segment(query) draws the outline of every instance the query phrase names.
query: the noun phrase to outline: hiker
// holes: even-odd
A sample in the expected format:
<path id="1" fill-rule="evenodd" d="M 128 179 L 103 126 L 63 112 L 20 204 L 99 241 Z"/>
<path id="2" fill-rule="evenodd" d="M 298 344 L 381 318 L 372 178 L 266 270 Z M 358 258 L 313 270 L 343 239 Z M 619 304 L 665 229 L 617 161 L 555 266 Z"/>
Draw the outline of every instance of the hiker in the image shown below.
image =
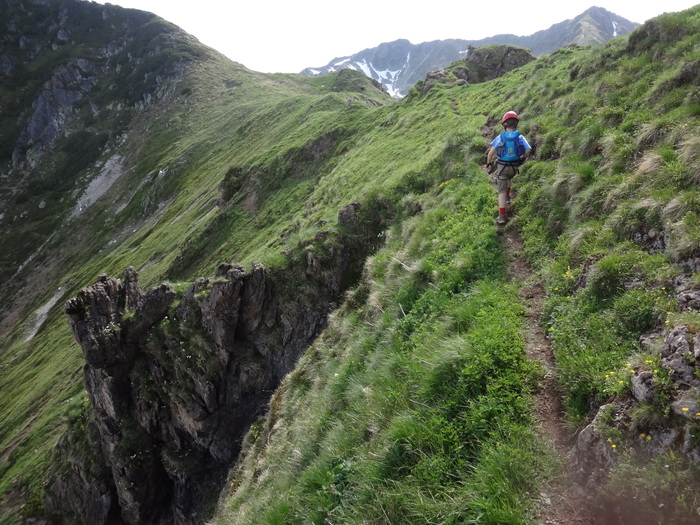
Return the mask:
<path id="1" fill-rule="evenodd" d="M 498 135 L 491 143 L 491 147 L 487 154 L 486 169 L 489 170 L 494 158 L 497 157 L 497 161 L 495 177 L 498 185 L 498 198 L 499 214 L 496 222 L 501 225 L 507 223 L 506 207 L 510 205 L 510 194 L 512 178 L 518 173 L 518 168 L 530 154 L 532 150 L 526 139 L 517 129 L 520 119 L 515 111 L 507 111 L 501 121 L 505 131 Z"/>

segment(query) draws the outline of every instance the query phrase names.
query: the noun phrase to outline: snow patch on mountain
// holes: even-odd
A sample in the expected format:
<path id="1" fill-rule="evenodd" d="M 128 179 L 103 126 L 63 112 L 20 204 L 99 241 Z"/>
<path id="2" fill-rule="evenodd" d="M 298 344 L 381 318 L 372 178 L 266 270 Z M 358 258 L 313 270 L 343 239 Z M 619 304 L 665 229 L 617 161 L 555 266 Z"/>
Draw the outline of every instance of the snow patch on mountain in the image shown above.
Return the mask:
<path id="1" fill-rule="evenodd" d="M 402 98 L 404 95 L 401 91 L 399 83 L 402 74 L 407 68 L 410 58 L 410 53 L 406 56 L 406 61 L 401 67 L 387 68 L 380 68 L 374 65 L 372 62 L 365 59 L 359 60 L 353 60 L 350 58 L 340 59 L 332 63 L 332 65 L 322 69 L 316 68 L 310 68 L 306 70 L 307 74 L 315 75 L 331 73 L 341 69 L 349 69 L 361 72 L 368 77 L 380 82 L 389 94 L 395 98 Z"/>
<path id="2" fill-rule="evenodd" d="M 368 64 L 366 60 L 365 60 L 360 61 L 355 63 L 362 71 L 365 75 L 371 78 L 373 78 L 372 73 L 373 68 L 371 68 Z"/>
<path id="3" fill-rule="evenodd" d="M 394 98 L 402 98 L 419 81 L 424 79 L 428 73 L 443 69 L 456 60 L 463 59 L 469 46 L 479 47 L 491 44 L 505 44 L 529 49 L 536 56 L 553 52 L 557 48 L 569 43 L 588 44 L 602 44 L 609 38 L 625 35 L 638 25 L 599 7 L 592 7 L 574 19 L 565 21 L 529 36 L 499 35 L 479 40 L 450 39 L 414 44 L 404 39 L 382 44 L 374 48 L 366 49 L 353 55 L 333 59 L 326 66 L 310 68 L 301 71 L 302 75 L 323 75 L 347 68 L 362 72 L 367 76 L 380 83 Z M 580 22 L 586 17 L 586 25 Z"/>

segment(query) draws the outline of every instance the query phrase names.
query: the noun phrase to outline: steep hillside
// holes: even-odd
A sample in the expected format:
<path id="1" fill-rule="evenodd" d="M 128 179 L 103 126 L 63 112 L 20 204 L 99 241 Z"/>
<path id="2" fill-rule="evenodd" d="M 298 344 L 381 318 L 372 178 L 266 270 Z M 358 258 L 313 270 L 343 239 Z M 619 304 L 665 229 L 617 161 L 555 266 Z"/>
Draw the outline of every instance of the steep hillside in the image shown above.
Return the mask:
<path id="1" fill-rule="evenodd" d="M 4 520 L 13 517 L 21 504 L 29 514 L 40 500 L 44 472 L 66 415 L 81 406 L 83 360 L 66 324 L 63 304 L 102 273 L 122 275 L 127 266 L 134 265 L 145 288 L 167 279 L 178 280 L 213 274 L 219 261 L 262 261 L 272 269 L 284 259 L 283 250 L 313 236 L 323 223 L 333 218 L 351 199 L 318 183 L 322 164 L 348 148 L 355 139 L 353 126 L 367 109 L 392 100 L 362 75 L 352 72 L 323 79 L 306 79 L 292 75 L 265 76 L 245 69 L 201 45 L 173 25 L 146 13 L 82 1 L 3 2 L 3 81 L 0 85 L 3 107 L 3 185 L 1 230 L 3 299 L 0 380 L 0 489 Z M 353 190 L 365 183 L 346 176 Z"/>
<path id="2" fill-rule="evenodd" d="M 358 72 L 344 71 L 321 77 L 255 74 L 203 47 L 170 25 L 138 12 L 67 1 L 7 2 L 8 43 L 0 57 L 6 77 L 49 63 L 49 71 L 24 99 L 19 84 L 2 84 L 2 104 L 16 104 L 4 173 L 17 186 L 12 225 L 55 202 L 41 229 L 2 230 L 35 243 L 10 271 L 0 361 L 0 491 L 4 524 L 54 513 L 66 522 L 197 523 L 214 511 L 216 523 L 534 523 L 566 494 L 602 520 L 694 524 L 699 503 L 698 445 L 697 260 L 700 8 L 661 17 L 602 47 L 571 47 L 537 59 L 484 84 L 464 84 L 464 62 L 418 85 L 404 101 L 394 101 Z M 501 114 L 517 110 L 536 154 L 515 180 L 514 219 L 508 227 L 519 231 L 537 283 L 546 291 L 541 325 L 553 345 L 572 451 L 565 461 L 538 432 L 532 403 L 544 371 L 527 357 L 528 329 L 518 283 L 508 277 L 506 251 L 494 223 L 495 195 L 480 164 Z M 68 117 L 52 140 L 21 142 L 39 106 Z M 109 22 L 96 43 L 64 38 L 85 7 Z M 24 57 L 22 19 L 32 13 L 50 21 L 40 34 L 61 39 Z M 125 128 L 82 152 L 93 130 L 110 130 L 116 121 Z M 168 65 L 158 81 L 137 68 L 148 60 Z M 136 46 L 109 56 L 100 54 L 116 38 Z M 72 180 L 55 170 L 73 152 L 69 166 L 81 169 Z M 79 87 L 59 105 L 50 103 L 68 82 Z M 31 184 L 54 172 L 66 187 Z M 508 48 L 486 48 L 481 55 L 501 60 Z M 94 89 L 107 97 L 86 105 Z M 226 469 L 237 458 L 238 465 L 225 483 Z M 144 87 L 131 88 L 137 79 L 154 80 Z"/>
<path id="3" fill-rule="evenodd" d="M 61 244 L 78 242 L 77 238 L 58 237 L 57 226 L 71 222 L 71 231 L 90 230 L 83 225 L 95 225 L 93 204 L 111 185 L 122 186 L 119 195 L 111 195 L 112 206 L 99 207 L 110 227 L 83 237 L 82 246 L 89 253 L 116 239 L 103 239 L 108 231 L 122 233 L 154 216 L 157 207 L 180 192 L 179 178 L 194 167 L 185 164 L 203 140 L 221 140 L 225 129 L 248 135 L 245 158 L 234 161 L 244 165 L 283 135 L 291 148 L 296 142 L 288 133 L 291 123 L 260 119 L 260 114 L 273 114 L 278 103 L 286 104 L 298 85 L 301 91 L 289 111 L 309 111 L 309 119 L 314 119 L 313 103 L 303 98 L 319 92 L 326 106 L 345 105 L 347 99 L 335 101 L 330 92 L 348 90 L 357 93 L 356 102 L 381 100 L 381 95 L 364 82 L 333 85 L 333 80 L 311 83 L 297 79 L 264 77 L 224 60 L 172 25 L 143 12 L 81 2 L 35 2 L 30 10 L 20 2 L 7 1 L 9 10 L 2 13 L 10 30 L 4 38 L 3 63 L 8 64 L 2 89 L 3 99 L 10 110 L 3 112 L 3 174 L 7 182 L 2 199 L 2 223 L 3 259 L 2 270 L 3 294 L 35 298 L 36 284 L 17 294 L 35 260 L 43 258 L 51 268 L 63 263 L 55 259 L 57 250 L 76 257 L 75 249 L 59 250 Z M 23 305 L 5 303 L 0 332 L 4 335 L 18 313 L 24 313 Z M 161 191 L 160 198 L 143 191 L 145 184 Z M 196 108 L 199 121 L 181 117 Z M 227 110 L 225 104 L 235 98 L 235 110 Z M 312 140 L 313 131 L 297 141 Z M 255 142 L 261 132 L 266 142 Z M 42 255 L 53 248 L 52 258 Z M 37 33 L 28 33 L 21 28 L 28 27 Z M 226 171 L 229 165 L 213 168 Z M 227 155 L 236 159 L 236 150 Z"/>
<path id="4" fill-rule="evenodd" d="M 98 169 L 95 163 L 100 162 L 105 187 L 114 182 L 124 170 L 123 155 L 105 156 L 128 137 L 132 122 L 140 114 L 154 108 L 156 101 L 170 101 L 177 96 L 182 64 L 204 54 L 203 49 L 174 26 L 147 13 L 98 6 L 83 2 L 20 2 L 9 0 L 3 3 L 2 73 L 3 80 L 0 92 L 3 109 L 1 162 L 4 182 L 0 202 L 0 234 L 5 248 L 0 256 L 0 279 L 3 295 L 36 300 L 35 286 L 18 293 L 38 258 L 46 262 L 50 242 L 54 247 L 67 240 L 57 238 L 57 224 L 78 218 L 103 191 L 88 184 Z M 27 303 L 3 303 L 0 333 L 5 336 L 18 315 L 26 314 Z M 47 291 L 38 287 L 38 294 Z"/>
<path id="5" fill-rule="evenodd" d="M 350 56 L 335 58 L 323 67 L 309 67 L 302 71 L 302 75 L 322 75 L 344 69 L 356 70 L 381 83 L 392 96 L 401 98 L 406 95 L 413 86 L 430 72 L 439 71 L 454 61 L 466 58 L 470 47 L 480 47 L 492 44 L 505 44 L 529 49 L 536 56 L 549 53 L 568 45 L 600 45 L 615 37 L 627 34 L 638 25 L 599 7 L 591 7 L 579 16 L 562 22 L 528 36 L 518 36 L 511 34 L 500 34 L 480 40 L 454 39 L 442 40 L 414 44 L 404 39 L 382 44 L 374 48 L 367 49 Z"/>
<path id="6" fill-rule="evenodd" d="M 697 215 L 700 123 L 699 7 L 682 13 L 665 15 L 602 48 L 569 48 L 537 60 L 509 74 L 480 86 L 437 81 L 424 95 L 415 90 L 394 112 L 426 112 L 453 123 L 440 160 L 431 171 L 444 181 L 407 196 L 422 213 L 394 223 L 386 232 L 387 244 L 366 263 L 363 279 L 333 316 L 328 327 L 272 399 L 269 412 L 248 434 L 239 468 L 234 471 L 216 523 L 644 523 L 690 524 L 698 522 L 699 450 Z M 528 338 L 517 288 L 534 283 L 511 282 L 506 276 L 505 251 L 489 222 L 495 211 L 495 197 L 482 170 L 484 139 L 496 131 L 501 113 L 515 108 L 537 152 L 515 180 L 514 219 L 507 228 L 520 230 L 526 254 L 547 294 L 541 324 L 553 347 L 566 415 L 558 423 L 569 435 L 567 454 L 559 455 L 538 432 L 531 397 L 538 374 L 524 358 Z M 556 511 L 573 507 L 581 512 L 576 522 Z"/>

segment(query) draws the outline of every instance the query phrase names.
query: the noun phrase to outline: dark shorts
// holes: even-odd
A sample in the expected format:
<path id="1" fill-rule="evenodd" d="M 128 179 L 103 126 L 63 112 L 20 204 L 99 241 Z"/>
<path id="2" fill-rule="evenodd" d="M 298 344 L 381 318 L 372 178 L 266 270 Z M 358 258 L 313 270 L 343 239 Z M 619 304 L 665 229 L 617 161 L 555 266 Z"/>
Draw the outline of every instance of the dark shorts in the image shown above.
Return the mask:
<path id="1" fill-rule="evenodd" d="M 505 193 L 508 189 L 510 181 L 518 172 L 518 167 L 511 165 L 506 165 L 498 163 L 496 168 L 496 172 L 495 177 L 497 182 L 498 188 L 498 193 Z"/>

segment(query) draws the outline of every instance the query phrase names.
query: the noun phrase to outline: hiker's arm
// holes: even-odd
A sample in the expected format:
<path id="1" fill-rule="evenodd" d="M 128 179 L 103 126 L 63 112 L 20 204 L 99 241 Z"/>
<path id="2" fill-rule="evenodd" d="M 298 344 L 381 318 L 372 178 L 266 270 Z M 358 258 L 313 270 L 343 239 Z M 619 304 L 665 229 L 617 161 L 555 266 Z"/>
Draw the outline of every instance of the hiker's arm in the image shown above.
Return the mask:
<path id="1" fill-rule="evenodd" d="M 521 159 L 524 162 L 531 155 L 533 150 L 529 143 L 525 137 L 521 135 L 520 137 L 522 145 L 525 147 L 525 151 Z"/>
<path id="2" fill-rule="evenodd" d="M 493 146 L 488 150 L 487 155 L 486 163 L 485 167 L 488 168 L 491 164 L 493 160 L 493 158 L 496 154 L 496 150 Z"/>

